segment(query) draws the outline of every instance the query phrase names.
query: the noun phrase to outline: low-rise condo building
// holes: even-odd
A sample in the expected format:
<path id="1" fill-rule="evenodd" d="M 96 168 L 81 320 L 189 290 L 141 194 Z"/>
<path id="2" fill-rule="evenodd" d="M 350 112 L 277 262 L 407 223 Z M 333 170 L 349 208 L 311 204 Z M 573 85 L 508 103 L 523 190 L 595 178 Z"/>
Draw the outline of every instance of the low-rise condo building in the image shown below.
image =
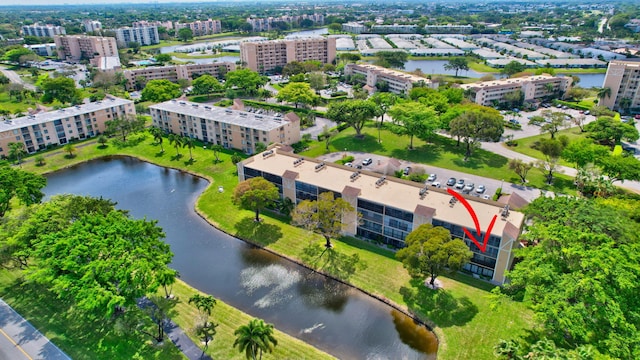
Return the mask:
<path id="1" fill-rule="evenodd" d="M 464 205 L 445 190 L 431 187 L 427 188 L 422 184 L 391 177 L 386 177 L 364 170 L 357 171 L 353 168 L 303 157 L 283 151 L 276 146 L 237 164 L 239 181 L 260 176 L 273 183 L 279 190 L 281 197 L 286 197 L 297 203 L 303 200 L 316 200 L 320 193 L 330 192 L 350 203 L 356 211 L 344 215 L 341 221 L 345 225 L 344 234 L 386 243 L 398 247 L 405 247 L 405 237 L 420 225 L 427 223 L 447 228 L 453 237 L 463 239 L 473 253 L 472 261 L 465 266 L 466 270 L 499 284 L 505 282 L 505 272 L 513 265 L 513 251 L 520 246 L 518 239 L 524 222 L 524 215 L 502 204 L 465 195 L 466 200 L 475 212 L 481 227 L 486 230 L 496 216 L 495 222 L 489 233 L 485 251 L 481 251 L 467 236 L 463 228 L 476 235 L 476 226 L 472 217 Z M 484 239 L 484 232 L 477 237 Z M 361 213 L 360 221 L 356 213 Z"/>
<path id="2" fill-rule="evenodd" d="M 145 83 L 151 80 L 165 79 L 170 81 L 175 82 L 179 79 L 192 79 L 197 75 L 203 75 L 208 74 L 218 78 L 223 78 L 225 73 L 235 70 L 235 63 L 227 62 L 215 62 L 217 63 L 199 64 L 191 64 L 153 67 L 148 67 L 122 71 L 126 81 L 126 86 L 127 90 L 135 90 L 138 85 L 144 86 Z M 139 78 L 144 78 L 144 83 L 137 84 Z"/>
<path id="3" fill-rule="evenodd" d="M 569 77 L 557 77 L 544 74 L 540 75 L 503 79 L 465 84 L 459 86 L 468 93 L 468 98 L 475 103 L 486 106 L 492 106 L 507 101 L 506 95 L 521 91 L 524 97 L 524 102 L 530 102 L 547 97 L 552 96 L 562 97 L 571 87 L 572 79 Z"/>
<path id="4" fill-rule="evenodd" d="M 293 144 L 300 141 L 300 119 L 293 113 L 274 116 L 263 114 L 259 112 L 252 112 L 199 104 L 180 100 L 172 100 L 148 107 L 152 116 L 153 124 L 167 132 L 198 139 L 204 142 L 220 145 L 226 148 L 235 148 L 249 154 L 253 154 L 258 143 L 266 145 L 273 143 Z"/>
<path id="5" fill-rule="evenodd" d="M 133 101 L 112 97 L 108 97 L 103 100 L 51 111 L 38 113 L 12 119 L 8 119 L 0 122 L 0 157 L 8 156 L 9 150 L 8 144 L 12 142 L 23 143 L 27 152 L 31 153 L 44 149 L 48 146 L 67 144 L 70 140 L 81 139 L 95 136 L 104 132 L 106 121 L 127 116 L 136 116 L 135 107 Z"/>
<path id="6" fill-rule="evenodd" d="M 222 32 L 221 20 L 215 20 L 209 19 L 202 21 L 200 20 L 188 23 L 176 23 L 175 26 L 176 30 L 176 34 L 180 29 L 184 28 L 188 28 L 192 30 L 193 36 L 201 36 L 214 34 Z"/>
<path id="7" fill-rule="evenodd" d="M 390 92 L 401 94 L 408 94 L 415 84 L 420 84 L 425 87 L 437 88 L 438 84 L 431 82 L 431 80 L 419 76 L 398 71 L 370 64 L 355 64 L 351 63 L 346 65 L 344 69 L 345 75 L 353 75 L 358 74 L 364 76 L 367 89 L 371 92 L 376 90 L 376 85 L 382 82 L 386 83 Z"/>

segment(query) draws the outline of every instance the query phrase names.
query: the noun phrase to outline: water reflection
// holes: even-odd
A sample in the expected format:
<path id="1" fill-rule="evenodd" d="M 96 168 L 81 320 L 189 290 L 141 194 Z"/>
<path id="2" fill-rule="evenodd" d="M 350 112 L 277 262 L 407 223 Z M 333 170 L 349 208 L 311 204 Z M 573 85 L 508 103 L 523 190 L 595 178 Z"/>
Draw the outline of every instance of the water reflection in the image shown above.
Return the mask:
<path id="1" fill-rule="evenodd" d="M 418 351 L 425 353 L 432 353 L 437 351 L 437 342 L 430 339 L 425 336 L 429 331 L 424 327 L 402 313 L 395 309 L 392 309 L 391 314 L 396 330 L 403 343 Z"/>

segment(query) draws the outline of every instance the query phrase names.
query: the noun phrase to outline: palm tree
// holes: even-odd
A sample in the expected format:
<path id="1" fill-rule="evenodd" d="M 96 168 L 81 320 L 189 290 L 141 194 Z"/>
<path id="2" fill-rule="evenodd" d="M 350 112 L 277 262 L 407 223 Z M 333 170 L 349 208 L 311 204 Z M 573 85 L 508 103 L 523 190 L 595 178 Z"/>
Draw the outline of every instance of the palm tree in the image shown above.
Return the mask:
<path id="1" fill-rule="evenodd" d="M 265 324 L 263 320 L 259 319 L 253 319 L 246 325 L 240 326 L 233 334 L 237 336 L 233 346 L 238 347 L 240 352 L 244 352 L 247 360 L 258 360 L 258 355 L 261 360 L 263 352 L 272 352 L 277 343 L 277 341 L 273 335 L 274 328 L 272 324 Z"/>
<path id="2" fill-rule="evenodd" d="M 628 111 L 632 103 L 632 100 L 629 98 L 622 98 L 620 101 L 619 106 L 622 110 L 623 109 L 625 114 L 629 112 Z"/>
<path id="3" fill-rule="evenodd" d="M 183 137 L 179 135 L 175 134 L 170 134 L 168 137 L 169 143 L 173 145 L 175 147 L 177 154 L 176 156 L 178 157 L 180 156 L 179 149 L 182 145 Z"/>
<path id="4" fill-rule="evenodd" d="M 9 144 L 8 142 L 9 150 L 9 155 L 10 157 L 14 157 L 17 159 L 17 163 L 20 164 L 21 162 L 21 158 L 27 153 L 24 149 L 24 144 L 22 143 L 10 142 Z"/>
<path id="5" fill-rule="evenodd" d="M 190 157 L 190 161 L 193 161 L 192 152 L 192 150 L 195 146 L 195 140 L 192 138 L 188 136 L 184 136 L 182 140 L 182 145 L 183 147 L 187 147 L 189 149 Z"/>
<path id="6" fill-rule="evenodd" d="M 205 296 L 198 294 L 196 294 L 189 298 L 188 303 L 190 304 L 194 304 L 199 311 L 204 324 L 205 326 L 208 321 L 208 316 L 210 316 L 213 309 L 217 302 L 212 296 Z"/>
<path id="7" fill-rule="evenodd" d="M 212 151 L 213 150 L 215 158 L 215 161 L 216 165 L 219 161 L 220 163 L 219 154 L 225 149 L 221 146 L 223 145 L 216 144 L 211 147 Z"/>
<path id="8" fill-rule="evenodd" d="M 153 137 L 155 142 L 160 145 L 161 149 L 161 152 L 164 152 L 163 145 L 163 130 L 158 127 L 153 126 L 149 128 L 149 131 Z"/>
<path id="9" fill-rule="evenodd" d="M 545 85 L 544 83 L 544 88 L 546 92 L 547 92 L 549 97 L 552 97 L 555 91 L 554 84 L 552 83 L 546 83 Z"/>
<path id="10" fill-rule="evenodd" d="M 604 87 L 597 90 L 597 94 L 599 99 L 602 99 L 606 97 L 608 98 L 611 96 L 612 92 L 611 88 L 609 87 Z"/>

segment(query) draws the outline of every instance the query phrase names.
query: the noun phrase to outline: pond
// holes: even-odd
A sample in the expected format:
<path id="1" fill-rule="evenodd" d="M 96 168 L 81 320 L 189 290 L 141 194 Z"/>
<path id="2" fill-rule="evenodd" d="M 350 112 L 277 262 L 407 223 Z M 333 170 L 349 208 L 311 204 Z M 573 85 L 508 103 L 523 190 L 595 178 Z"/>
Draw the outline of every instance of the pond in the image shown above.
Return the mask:
<path id="1" fill-rule="evenodd" d="M 156 219 L 166 234 L 166 239 L 175 255 L 171 266 L 179 271 L 181 280 L 253 316 L 261 318 L 283 331 L 342 359 L 436 359 L 437 341 L 432 332 L 391 307 L 358 291 L 263 250 L 258 249 L 218 230 L 199 217 L 193 209 L 198 196 L 208 185 L 207 181 L 183 172 L 157 166 L 127 157 L 113 157 L 96 160 L 48 175 L 48 184 L 44 191 L 48 197 L 55 194 L 67 193 L 106 197 L 118 202 L 118 208 L 129 210 L 134 218 Z"/>

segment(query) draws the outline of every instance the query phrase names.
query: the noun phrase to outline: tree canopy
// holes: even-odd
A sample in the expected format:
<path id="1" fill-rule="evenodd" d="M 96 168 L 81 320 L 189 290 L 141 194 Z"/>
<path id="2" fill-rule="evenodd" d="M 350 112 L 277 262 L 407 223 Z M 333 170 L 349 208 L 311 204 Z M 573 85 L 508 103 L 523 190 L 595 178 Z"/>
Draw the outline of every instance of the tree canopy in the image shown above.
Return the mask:
<path id="1" fill-rule="evenodd" d="M 226 84 L 225 84 L 228 88 L 237 87 L 241 89 L 250 93 L 254 93 L 257 89 L 266 84 L 266 79 L 255 72 L 247 68 L 241 68 L 236 70 L 228 72 L 225 76 L 226 80 Z"/>
<path id="2" fill-rule="evenodd" d="M 193 39 L 193 31 L 189 28 L 181 28 L 178 32 L 177 36 L 181 41 L 185 41 L 185 42 L 190 40 Z"/>
<path id="3" fill-rule="evenodd" d="M 393 119 L 393 126 L 391 126 L 391 131 L 397 134 L 410 136 L 410 143 L 409 148 L 413 150 L 413 138 L 416 136 L 421 139 L 425 140 L 434 134 L 436 130 L 440 128 L 440 123 L 436 111 L 431 107 L 419 102 L 411 101 L 397 104 L 389 109 L 389 114 Z"/>
<path id="4" fill-rule="evenodd" d="M 255 221 L 260 222 L 259 213 L 261 209 L 279 199 L 280 195 L 277 187 L 272 183 L 261 177 L 255 177 L 243 181 L 238 184 L 234 190 L 233 198 L 235 203 L 239 204 L 244 207 L 255 211 Z"/>
<path id="5" fill-rule="evenodd" d="M 356 132 L 356 136 L 361 136 L 361 131 L 367 121 L 371 119 L 378 114 L 378 107 L 373 101 L 369 100 L 347 100 L 340 102 L 330 104 L 326 114 L 328 118 L 339 123 L 345 123 L 354 128 Z"/>
<path id="6" fill-rule="evenodd" d="M 543 326 L 541 335 L 551 338 L 559 347 L 572 349 L 581 345 L 592 345 L 600 352 L 616 358 L 638 358 L 640 354 L 640 339 L 637 335 L 640 328 L 640 284 L 637 280 L 640 276 L 640 244 L 638 224 L 617 208 L 592 200 L 564 197 L 549 198 L 541 197 L 531 203 L 525 211 L 533 223 L 522 237 L 531 245 L 516 253 L 520 260 L 509 274 L 511 281 L 507 288 L 510 292 L 523 293 L 525 301 L 530 302 L 536 315 L 535 319 Z"/>
<path id="7" fill-rule="evenodd" d="M 354 207 L 342 198 L 334 198 L 333 192 L 325 192 L 318 195 L 318 200 L 304 200 L 297 205 L 292 214 L 292 223 L 322 235 L 326 239 L 325 247 L 330 248 L 332 245 L 330 240 L 339 236 L 341 232 L 348 224 L 345 218 L 348 212 L 354 212 Z"/>
<path id="8" fill-rule="evenodd" d="M 205 74 L 193 80 L 192 85 L 193 85 L 193 89 L 191 93 L 197 95 L 208 95 L 213 92 L 222 90 L 223 87 L 217 79 L 211 75 Z"/>
<path id="9" fill-rule="evenodd" d="M 80 101 L 80 94 L 76 87 L 74 80 L 72 78 L 60 77 L 55 78 L 48 78 L 43 81 L 41 86 L 43 93 L 42 102 L 48 103 L 57 100 L 63 103 L 76 103 Z"/>
<path id="10" fill-rule="evenodd" d="M 168 80 L 164 79 L 157 79 L 148 81 L 145 86 L 141 93 L 141 97 L 143 101 L 161 102 L 169 100 L 180 97 L 182 93 L 180 85 L 174 83 Z"/>
<path id="11" fill-rule="evenodd" d="M 403 69 L 404 65 L 408 58 L 408 53 L 404 51 L 379 51 L 375 54 L 376 58 L 375 64 L 380 66 L 387 67 Z"/>
<path id="12" fill-rule="evenodd" d="M 465 160 L 471 156 L 473 149 L 479 141 L 496 141 L 502 136 L 504 129 L 504 124 L 502 115 L 495 109 L 477 105 L 471 105 L 466 107 L 466 111 L 462 113 L 449 122 L 449 126 L 451 135 L 465 142 L 466 146 Z"/>
<path id="13" fill-rule="evenodd" d="M 505 65 L 501 72 L 509 77 L 510 77 L 515 74 L 522 72 L 525 70 L 525 65 L 524 65 L 518 61 L 515 61 L 515 60 L 510 62 Z"/>
<path id="14" fill-rule="evenodd" d="M 622 140 L 630 141 L 632 142 L 638 140 L 639 136 L 638 130 L 632 125 L 620 121 L 608 116 L 602 116 L 595 121 L 590 123 L 585 126 L 585 130 L 589 133 L 589 137 L 601 144 L 606 145 L 613 146 L 617 144 Z"/>
<path id="15" fill-rule="evenodd" d="M 430 224 L 424 224 L 416 228 L 406 237 L 405 242 L 407 246 L 396 253 L 396 258 L 401 261 L 412 277 L 421 279 L 425 277 L 430 277 L 429 283 L 433 286 L 437 277 L 447 270 L 454 271 L 459 270 L 472 259 L 473 254 L 465 243 L 460 239 L 452 239 L 449 230 L 442 227 L 435 227 Z"/>
<path id="16" fill-rule="evenodd" d="M 291 82 L 288 84 L 279 91 L 276 97 L 279 101 L 283 101 L 290 102 L 294 103 L 297 109 L 299 104 L 310 105 L 314 104 L 317 100 L 317 96 L 314 92 L 310 87 L 309 83 L 297 82 Z"/>
<path id="17" fill-rule="evenodd" d="M 106 128 L 106 132 L 109 134 L 118 135 L 122 137 L 122 141 L 126 142 L 129 134 L 141 131 L 144 129 L 145 120 L 143 117 L 130 114 L 109 120 L 105 122 Z"/>
<path id="18" fill-rule="evenodd" d="M 26 205 L 32 205 L 40 202 L 44 196 L 41 190 L 46 186 L 46 180 L 44 177 L 19 169 L 6 166 L 0 167 L 0 218 L 2 218 L 10 208 L 12 199 L 16 198 Z"/>
<path id="19" fill-rule="evenodd" d="M 469 69 L 468 62 L 466 58 L 464 57 L 454 57 L 446 64 L 444 65 L 444 69 L 447 70 L 455 70 L 455 77 L 459 76 L 458 75 L 459 70 L 463 70 L 468 71 Z"/>

